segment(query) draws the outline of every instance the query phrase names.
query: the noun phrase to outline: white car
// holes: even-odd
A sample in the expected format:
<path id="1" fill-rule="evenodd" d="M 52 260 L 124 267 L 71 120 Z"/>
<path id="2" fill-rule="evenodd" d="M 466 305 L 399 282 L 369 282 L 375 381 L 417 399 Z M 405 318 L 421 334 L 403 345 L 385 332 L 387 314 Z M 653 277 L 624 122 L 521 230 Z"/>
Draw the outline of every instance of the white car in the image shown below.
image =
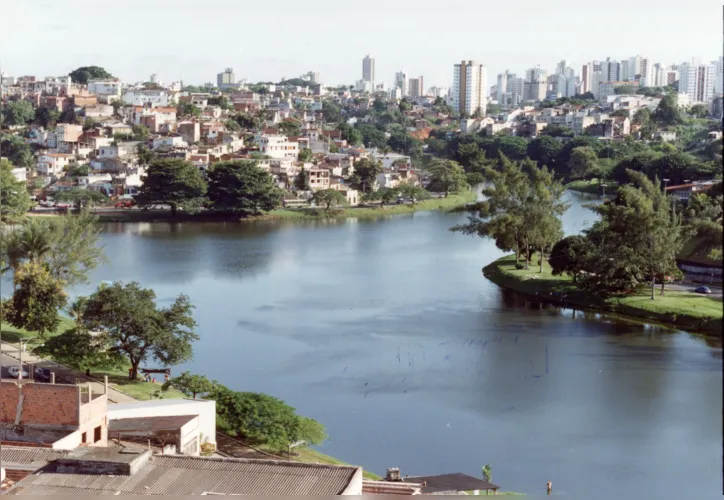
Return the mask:
<path id="1" fill-rule="evenodd" d="M 18 378 L 19 376 L 20 371 L 18 367 L 16 366 L 10 366 L 8 370 L 10 376 L 14 378 Z M 27 379 L 28 375 L 28 374 L 26 370 L 22 370 L 22 377 Z"/>

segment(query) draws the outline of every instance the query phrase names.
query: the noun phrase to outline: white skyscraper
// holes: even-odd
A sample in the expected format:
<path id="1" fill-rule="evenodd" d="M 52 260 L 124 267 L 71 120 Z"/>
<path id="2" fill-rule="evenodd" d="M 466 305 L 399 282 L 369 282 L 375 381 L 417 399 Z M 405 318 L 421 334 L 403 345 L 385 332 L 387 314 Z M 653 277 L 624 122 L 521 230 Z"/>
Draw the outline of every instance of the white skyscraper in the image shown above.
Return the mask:
<path id="1" fill-rule="evenodd" d="M 715 74 L 716 70 L 714 64 L 700 64 L 696 61 L 682 63 L 679 67 L 679 93 L 687 94 L 691 102 L 701 102 L 706 103 L 714 96 Z"/>
<path id="2" fill-rule="evenodd" d="M 503 105 L 504 96 L 508 91 L 508 79 L 510 75 L 508 69 L 504 73 L 498 74 L 497 79 L 497 84 L 496 99 L 499 105 Z"/>
<path id="3" fill-rule="evenodd" d="M 592 88 L 591 84 L 593 72 L 594 72 L 593 65 L 592 63 L 588 63 L 582 66 L 581 79 L 581 93 L 591 92 Z"/>
<path id="4" fill-rule="evenodd" d="M 486 101 L 486 95 L 488 87 L 487 82 L 487 70 L 485 66 L 475 61 L 464 61 L 459 64 L 454 64 L 454 75 L 452 93 L 452 107 L 458 112 L 472 115 L 479 108 L 482 114 L 485 115 L 487 102 Z"/>
<path id="5" fill-rule="evenodd" d="M 408 95 L 409 91 L 408 82 L 408 77 L 405 70 L 395 73 L 395 86 L 401 90 L 403 97 Z"/>
<path id="6" fill-rule="evenodd" d="M 556 74 L 560 75 L 564 75 L 566 73 L 566 69 L 569 68 L 569 61 L 565 60 L 562 60 L 557 64 L 556 69 Z"/>
<path id="7" fill-rule="evenodd" d="M 373 58 L 368 55 L 366 55 L 363 60 L 362 78 L 364 81 L 371 82 L 375 82 L 375 62 L 374 58 Z"/>
<path id="8" fill-rule="evenodd" d="M 715 69 L 714 86 L 714 93 L 717 95 L 721 95 L 724 91 L 724 57 L 720 56 L 718 60 L 711 62 Z"/>

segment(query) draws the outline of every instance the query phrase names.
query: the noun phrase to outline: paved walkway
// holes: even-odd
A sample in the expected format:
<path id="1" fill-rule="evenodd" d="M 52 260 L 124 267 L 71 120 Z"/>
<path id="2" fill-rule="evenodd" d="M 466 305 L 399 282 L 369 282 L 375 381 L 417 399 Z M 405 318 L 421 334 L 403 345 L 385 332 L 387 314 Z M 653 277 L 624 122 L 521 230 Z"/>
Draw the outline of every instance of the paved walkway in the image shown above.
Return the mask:
<path id="1" fill-rule="evenodd" d="M 55 374 L 55 379 L 57 383 L 78 384 L 91 384 L 92 391 L 95 393 L 104 393 L 104 382 L 88 376 L 52 361 L 41 358 L 33 354 L 23 353 L 23 363 L 32 364 L 46 368 Z M 136 402 L 136 399 L 128 395 L 109 386 L 108 391 L 108 396 L 109 402 L 116 403 Z M 0 343 L 0 353 L 19 361 L 19 349 L 17 345 L 5 342 Z"/>

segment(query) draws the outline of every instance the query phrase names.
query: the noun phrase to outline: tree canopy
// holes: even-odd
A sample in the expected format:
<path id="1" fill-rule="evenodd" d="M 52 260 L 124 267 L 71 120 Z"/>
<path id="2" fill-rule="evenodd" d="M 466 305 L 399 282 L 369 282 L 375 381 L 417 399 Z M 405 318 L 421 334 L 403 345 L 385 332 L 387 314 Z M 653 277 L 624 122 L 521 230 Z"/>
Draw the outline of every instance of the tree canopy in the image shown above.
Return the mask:
<path id="1" fill-rule="evenodd" d="M 337 190 L 332 189 L 316 190 L 310 201 L 315 203 L 318 205 L 325 205 L 325 210 L 329 211 L 332 205 L 339 205 L 346 204 L 346 198 L 344 194 Z"/>
<path id="2" fill-rule="evenodd" d="M 11 307 L 4 313 L 8 322 L 15 327 L 38 333 L 41 338 L 58 327 L 60 320 L 58 314 L 67 302 L 67 296 L 60 281 L 53 277 L 42 263 L 34 261 L 22 264 L 15 272 L 13 278 L 14 292 L 10 301 Z"/>
<path id="3" fill-rule="evenodd" d="M 23 100 L 16 101 L 11 101 L 4 104 L 0 107 L 0 114 L 2 119 L 2 123 L 9 126 L 18 125 L 25 125 L 35 120 L 35 110 L 30 102 Z"/>
<path id="4" fill-rule="evenodd" d="M 430 183 L 427 187 L 429 191 L 439 191 L 444 192 L 446 197 L 452 192 L 458 192 L 468 187 L 467 180 L 464 169 L 456 162 L 450 160 L 434 159 L 427 169 L 431 176 Z"/>
<path id="5" fill-rule="evenodd" d="M 117 281 L 111 285 L 101 285 L 96 292 L 89 296 L 79 323 L 86 331 L 100 331 L 105 335 L 111 352 L 119 353 L 127 357 L 131 365 L 130 378 L 136 380 L 140 363 L 149 359 L 155 359 L 165 365 L 174 365 L 191 359 L 193 352 L 192 343 L 199 338 L 195 331 L 196 324 L 191 313 L 193 308 L 187 296 L 179 295 L 169 307 L 159 308 L 156 303 L 156 296 L 152 289 L 145 289 L 135 282 L 126 284 Z"/>
<path id="6" fill-rule="evenodd" d="M 195 399 L 196 399 L 197 395 L 205 395 L 212 392 L 217 385 L 202 375 L 195 375 L 185 370 L 180 376 L 171 379 L 164 383 L 163 388 L 166 391 L 170 386 Z"/>
<path id="7" fill-rule="evenodd" d="M 138 204 L 144 206 L 160 204 L 168 204 L 171 208 L 171 212 L 174 217 L 179 208 L 191 212 L 197 211 L 203 204 L 208 187 L 204 178 L 198 168 L 191 163 L 180 159 L 160 159 L 152 161 L 143 178 L 143 183 L 136 198 Z"/>
<path id="8" fill-rule="evenodd" d="M 87 85 L 88 81 L 92 79 L 109 79 L 114 77 L 103 68 L 98 66 L 84 66 L 78 68 L 71 72 L 69 74 L 73 83 L 84 85 Z"/>
<path id="9" fill-rule="evenodd" d="M 13 166 L 9 161 L 2 159 L 0 163 L 0 214 L 2 220 L 15 219 L 25 214 L 31 208 L 32 204 L 24 182 L 16 179 L 12 172 Z"/>
<path id="10" fill-rule="evenodd" d="M 216 163 L 208 170 L 209 188 L 208 193 L 212 208 L 219 211 L 246 214 L 255 214 L 261 211 L 269 211 L 279 207 L 282 199 L 282 194 L 271 175 L 259 167 L 256 161 L 248 160 L 234 160 Z"/>

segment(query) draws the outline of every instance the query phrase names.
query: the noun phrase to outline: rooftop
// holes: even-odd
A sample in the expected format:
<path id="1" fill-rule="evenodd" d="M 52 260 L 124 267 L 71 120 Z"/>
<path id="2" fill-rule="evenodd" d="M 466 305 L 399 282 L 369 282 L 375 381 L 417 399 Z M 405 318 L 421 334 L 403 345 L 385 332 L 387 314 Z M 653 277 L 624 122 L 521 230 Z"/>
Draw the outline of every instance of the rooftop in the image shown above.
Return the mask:
<path id="1" fill-rule="evenodd" d="M 500 487 L 489 482 L 461 473 L 453 473 L 434 476 L 424 476 L 414 477 L 408 476 L 402 479 L 406 483 L 423 484 L 422 493 L 427 494 L 451 491 L 491 490 L 496 490 Z"/>
<path id="2" fill-rule="evenodd" d="M 138 471 L 129 476 L 67 473 L 57 472 L 54 463 L 47 466 L 17 483 L 8 494 L 15 495 L 58 495 L 62 496 L 97 495 L 199 495 L 212 493 L 230 495 L 338 495 L 344 492 L 354 477 L 361 472 L 360 468 L 281 461 L 217 458 L 205 458 L 157 455 Z"/>

